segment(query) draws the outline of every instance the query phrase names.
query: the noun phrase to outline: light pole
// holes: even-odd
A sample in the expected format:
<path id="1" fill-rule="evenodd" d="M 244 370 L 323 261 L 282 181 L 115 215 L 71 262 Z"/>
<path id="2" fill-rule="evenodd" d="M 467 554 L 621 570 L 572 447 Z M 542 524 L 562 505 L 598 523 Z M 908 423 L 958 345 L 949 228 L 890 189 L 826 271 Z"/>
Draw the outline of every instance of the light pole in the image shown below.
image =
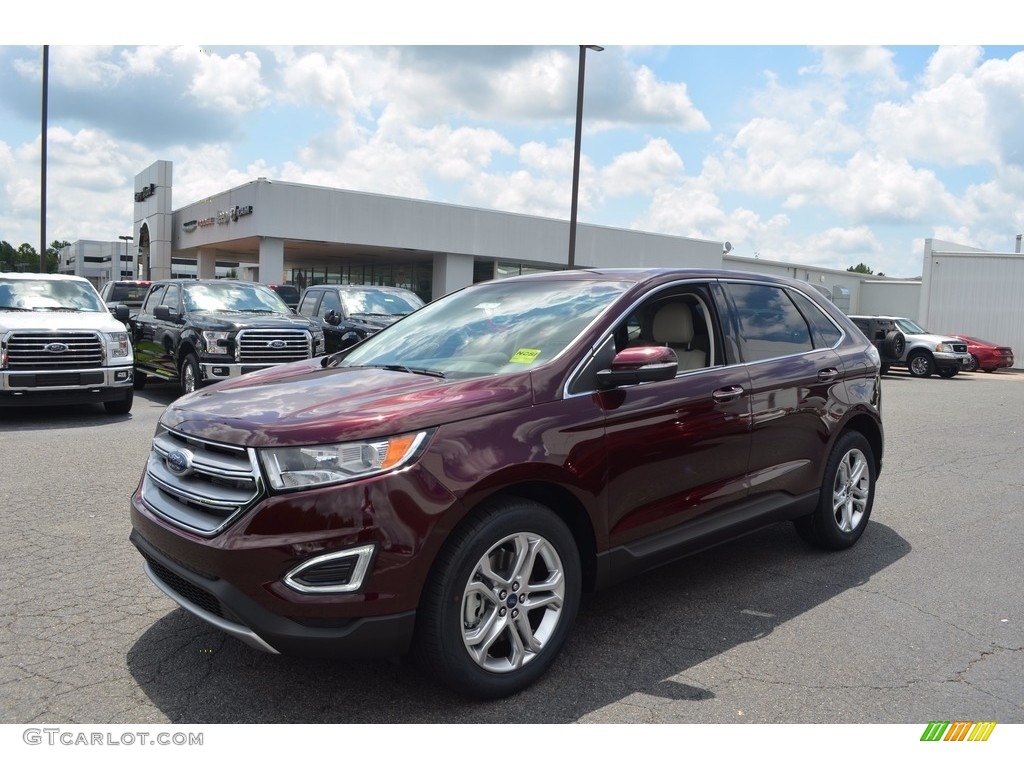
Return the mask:
<path id="1" fill-rule="evenodd" d="M 572 269 L 575 265 L 575 255 L 578 201 L 579 174 L 581 143 L 583 104 L 586 52 L 588 48 L 597 52 L 603 51 L 604 47 L 593 45 L 588 46 L 580 45 L 578 75 L 577 105 L 576 114 L 574 156 L 571 203 L 568 261 L 568 267 Z"/>
<path id="2" fill-rule="evenodd" d="M 122 263 L 119 267 L 118 272 L 118 277 L 122 277 L 122 272 L 123 262 L 128 260 L 128 242 L 134 240 L 133 236 L 129 235 L 120 235 L 119 238 L 125 242 L 125 257 L 122 261 Z M 133 266 L 132 275 L 135 276 L 135 270 Z"/>

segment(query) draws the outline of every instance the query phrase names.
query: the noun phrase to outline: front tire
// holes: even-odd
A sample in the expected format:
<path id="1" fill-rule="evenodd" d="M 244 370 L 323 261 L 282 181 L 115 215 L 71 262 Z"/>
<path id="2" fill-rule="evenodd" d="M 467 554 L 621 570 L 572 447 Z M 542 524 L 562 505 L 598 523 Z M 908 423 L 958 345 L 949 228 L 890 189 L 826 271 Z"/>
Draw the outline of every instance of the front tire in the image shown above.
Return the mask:
<path id="1" fill-rule="evenodd" d="M 183 395 L 189 394 L 195 391 L 200 385 L 200 371 L 197 357 L 193 354 L 189 352 L 185 357 L 181 365 L 180 372 L 180 388 Z"/>
<path id="2" fill-rule="evenodd" d="M 959 369 L 953 368 L 943 368 L 939 369 L 938 373 L 941 378 L 951 378 L 957 375 Z"/>
<path id="3" fill-rule="evenodd" d="M 926 352 L 922 351 L 917 351 L 908 358 L 907 365 L 911 376 L 925 378 L 930 377 L 935 369 L 933 358 Z"/>
<path id="4" fill-rule="evenodd" d="M 133 374 L 133 388 L 136 390 L 142 390 L 145 388 L 147 381 L 147 375 L 146 373 L 135 370 Z"/>
<path id="5" fill-rule="evenodd" d="M 817 509 L 811 514 L 794 522 L 800 536 L 810 543 L 823 549 L 840 550 L 852 546 L 861 536 L 869 519 L 873 503 L 876 465 L 872 449 L 866 438 L 859 432 L 848 431 L 841 435 L 832 450 L 826 468 Z"/>
<path id="6" fill-rule="evenodd" d="M 549 509 L 528 499 L 506 498 L 486 506 L 453 535 L 435 563 L 418 612 L 414 654 L 422 669 L 456 690 L 474 698 L 491 699 L 510 695 L 529 686 L 545 672 L 563 647 L 578 609 L 582 579 L 579 553 L 574 539 L 564 522 Z"/>
<path id="7" fill-rule="evenodd" d="M 105 401 L 104 404 L 105 411 L 109 414 L 121 415 L 130 413 L 133 403 L 134 389 L 131 387 L 126 387 L 124 396 L 121 400 Z"/>

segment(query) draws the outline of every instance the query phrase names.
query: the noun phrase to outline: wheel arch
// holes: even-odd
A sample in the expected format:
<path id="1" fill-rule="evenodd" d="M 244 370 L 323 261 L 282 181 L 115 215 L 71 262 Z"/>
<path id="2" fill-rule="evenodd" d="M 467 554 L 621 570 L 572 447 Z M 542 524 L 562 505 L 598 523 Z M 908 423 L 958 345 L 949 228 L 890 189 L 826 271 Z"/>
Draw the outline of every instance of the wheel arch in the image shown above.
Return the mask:
<path id="1" fill-rule="evenodd" d="M 882 429 L 874 418 L 865 413 L 859 413 L 851 418 L 836 435 L 833 442 L 838 441 L 843 433 L 851 431 L 857 432 L 864 436 L 871 448 L 874 460 L 876 477 L 880 474 L 882 465 L 884 442 Z"/>
<path id="2" fill-rule="evenodd" d="M 597 582 L 596 536 L 592 522 L 584 504 L 568 489 L 556 483 L 548 481 L 529 481 L 512 484 L 495 490 L 476 500 L 456 527 L 449 532 L 438 551 L 443 551 L 454 534 L 464 525 L 468 523 L 481 508 L 497 503 L 504 499 L 526 499 L 541 504 L 562 520 L 569 529 L 577 545 L 583 576 L 583 591 L 593 591 Z"/>

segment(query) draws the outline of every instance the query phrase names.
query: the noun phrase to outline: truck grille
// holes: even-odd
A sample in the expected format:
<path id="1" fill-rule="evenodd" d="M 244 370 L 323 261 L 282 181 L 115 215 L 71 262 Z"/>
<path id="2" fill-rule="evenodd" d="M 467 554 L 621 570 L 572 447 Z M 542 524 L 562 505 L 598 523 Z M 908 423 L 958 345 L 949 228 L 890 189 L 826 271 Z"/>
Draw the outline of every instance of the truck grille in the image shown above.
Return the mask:
<path id="1" fill-rule="evenodd" d="M 151 511 L 174 524 L 202 535 L 214 536 L 248 509 L 263 495 L 264 489 L 257 466 L 254 452 L 248 449 L 196 439 L 176 432 L 161 431 L 154 437 L 142 489 L 142 500 Z"/>
<path id="2" fill-rule="evenodd" d="M 240 331 L 237 338 L 238 350 L 238 361 L 242 363 L 271 365 L 309 359 L 312 355 L 312 343 L 311 334 L 304 330 L 286 329 L 249 329 Z"/>
<path id="3" fill-rule="evenodd" d="M 101 367 L 104 360 L 104 345 L 98 335 L 92 332 L 13 332 L 7 339 L 8 370 L 58 371 Z"/>

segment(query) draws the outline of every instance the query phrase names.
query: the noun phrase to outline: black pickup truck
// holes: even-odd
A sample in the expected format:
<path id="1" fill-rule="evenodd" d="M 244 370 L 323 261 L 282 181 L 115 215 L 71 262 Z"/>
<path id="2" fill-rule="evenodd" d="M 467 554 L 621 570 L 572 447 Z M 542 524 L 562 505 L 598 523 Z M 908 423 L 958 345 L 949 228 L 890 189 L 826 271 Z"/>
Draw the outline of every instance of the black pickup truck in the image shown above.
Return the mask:
<path id="1" fill-rule="evenodd" d="M 149 376 L 179 382 L 182 393 L 189 393 L 206 384 L 284 363 L 311 358 L 324 354 L 324 333 L 316 324 L 295 314 L 274 291 L 263 284 L 230 280 L 201 280 L 175 279 L 153 282 L 134 322 L 135 370 L 135 387 L 141 390 Z"/>

